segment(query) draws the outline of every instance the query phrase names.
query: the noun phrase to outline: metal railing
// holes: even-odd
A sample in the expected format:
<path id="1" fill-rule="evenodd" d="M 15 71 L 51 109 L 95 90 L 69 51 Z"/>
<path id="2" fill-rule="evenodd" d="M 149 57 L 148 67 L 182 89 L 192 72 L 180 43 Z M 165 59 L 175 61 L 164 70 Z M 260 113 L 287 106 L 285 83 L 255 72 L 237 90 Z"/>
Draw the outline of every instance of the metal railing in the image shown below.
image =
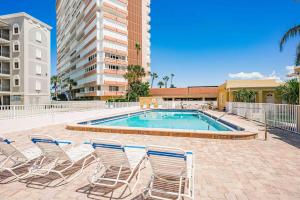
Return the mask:
<path id="1" fill-rule="evenodd" d="M 229 102 L 227 105 L 227 110 L 229 113 L 237 115 L 245 118 L 251 120 L 263 123 L 265 123 L 269 126 L 286 130 L 291 132 L 300 133 L 300 105 L 280 104 L 258 103 L 249 103 Z"/>
<path id="2" fill-rule="evenodd" d="M 39 115 L 56 113 L 65 112 L 84 111 L 93 110 L 99 110 L 117 108 L 122 108 L 138 106 L 140 104 L 136 102 L 118 102 L 108 103 L 104 101 L 75 101 L 73 102 L 51 102 L 51 104 L 31 105 L 8 105 L 0 106 L 0 119 L 7 119 L 24 117 L 31 116 Z"/>

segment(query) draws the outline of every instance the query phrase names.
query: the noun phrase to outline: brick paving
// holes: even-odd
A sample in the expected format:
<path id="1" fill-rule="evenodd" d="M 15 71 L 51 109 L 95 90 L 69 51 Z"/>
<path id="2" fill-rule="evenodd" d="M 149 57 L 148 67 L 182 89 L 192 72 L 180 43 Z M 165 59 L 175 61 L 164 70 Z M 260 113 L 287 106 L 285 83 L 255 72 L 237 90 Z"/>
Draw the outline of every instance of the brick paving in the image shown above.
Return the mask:
<path id="1" fill-rule="evenodd" d="M 46 134 L 62 139 L 71 140 L 78 143 L 88 140 L 95 137 L 118 140 L 125 144 L 142 145 L 150 144 L 155 145 L 172 146 L 194 151 L 195 157 L 195 200 L 206 199 L 270 199 L 274 200 L 279 199 L 300 199 L 300 136 L 277 131 L 272 131 L 267 142 L 263 140 L 264 131 L 263 127 L 235 116 L 224 116 L 230 121 L 234 121 L 240 125 L 259 133 L 259 137 L 254 140 L 220 140 L 155 136 L 141 135 L 133 135 L 102 133 L 84 132 L 70 131 L 65 129 L 65 124 L 44 127 L 30 130 L 4 134 L 4 136 L 16 141 L 15 145 L 21 149 L 29 148 L 33 146 L 28 139 L 28 135 L 35 133 Z M 0 184 L 0 200 L 8 200 L 21 199 L 25 200 L 74 199 L 116 199 L 122 192 L 124 187 L 118 189 L 112 193 L 104 188 L 99 188 L 91 192 L 86 177 L 92 173 L 95 163 L 86 168 L 81 176 L 70 183 L 56 187 L 35 187 L 30 184 L 18 181 L 7 184 Z M 141 193 L 141 189 L 145 187 L 150 177 L 150 166 L 147 166 L 142 172 L 142 176 L 137 188 L 133 194 L 128 196 L 126 192 L 122 199 L 142 200 Z M 212 113 L 216 115 L 221 113 Z"/>

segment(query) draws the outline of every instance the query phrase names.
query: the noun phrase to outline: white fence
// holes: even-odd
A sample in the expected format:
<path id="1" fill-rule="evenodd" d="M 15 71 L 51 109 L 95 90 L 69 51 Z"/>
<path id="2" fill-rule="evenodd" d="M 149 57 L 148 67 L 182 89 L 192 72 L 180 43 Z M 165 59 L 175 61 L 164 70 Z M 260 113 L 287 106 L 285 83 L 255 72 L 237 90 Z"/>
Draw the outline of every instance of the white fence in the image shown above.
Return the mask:
<path id="1" fill-rule="evenodd" d="M 163 101 L 162 103 L 158 103 L 160 104 L 162 108 L 169 109 L 200 109 L 204 106 L 206 106 L 210 105 L 215 108 L 216 106 L 217 108 L 217 102 L 215 101 Z"/>
<path id="2" fill-rule="evenodd" d="M 227 105 L 227 111 L 233 114 L 244 117 L 251 120 L 260 122 L 264 123 L 266 122 L 270 126 L 297 133 L 300 133 L 300 106 L 296 105 L 282 104 L 255 103 L 247 103 L 229 102 Z"/>
<path id="3" fill-rule="evenodd" d="M 23 117 L 39 115 L 44 114 L 48 114 L 62 112 L 83 111 L 99 109 L 104 109 L 121 108 L 137 106 L 140 104 L 137 102 L 116 102 L 108 103 L 104 101 L 74 101 L 72 102 L 51 102 L 51 104 L 31 105 L 18 105 L 0 106 L 0 119 L 18 118 Z"/>

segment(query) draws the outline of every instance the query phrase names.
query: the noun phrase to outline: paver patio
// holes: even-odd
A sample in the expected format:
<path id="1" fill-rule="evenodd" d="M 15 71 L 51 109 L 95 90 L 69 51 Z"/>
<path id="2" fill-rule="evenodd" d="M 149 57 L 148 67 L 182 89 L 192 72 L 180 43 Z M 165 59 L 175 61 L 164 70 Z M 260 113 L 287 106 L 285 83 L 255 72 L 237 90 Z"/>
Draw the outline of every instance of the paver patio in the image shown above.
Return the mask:
<path id="1" fill-rule="evenodd" d="M 221 140 L 167 137 L 142 135 L 132 135 L 101 133 L 69 131 L 65 129 L 65 124 L 44 127 L 31 130 L 4 134 L 4 136 L 16 141 L 14 144 L 21 149 L 29 148 L 33 146 L 29 140 L 28 135 L 35 133 L 52 135 L 61 139 L 71 140 L 78 143 L 97 137 L 105 139 L 111 139 L 118 140 L 126 144 L 141 145 L 157 145 L 177 147 L 193 151 L 195 156 L 195 200 L 208 199 L 300 199 L 300 136 L 288 134 L 278 131 L 274 131 L 269 136 L 268 142 L 263 140 L 264 131 L 263 127 L 235 116 L 225 116 L 228 120 L 235 121 L 235 123 L 246 126 L 250 129 L 259 133 L 259 137 L 254 140 Z M 6 200 L 21 199 L 26 200 L 47 199 L 81 199 L 111 199 L 111 193 L 106 194 L 107 197 L 100 196 L 100 191 L 95 195 L 88 195 L 86 191 L 88 190 L 88 182 L 86 177 L 90 175 L 95 166 L 95 163 L 86 168 L 81 176 L 70 183 L 57 187 L 32 188 L 32 185 L 16 181 L 12 183 L 0 185 L 0 200 Z M 142 172 L 141 180 L 134 194 L 123 198 L 124 199 L 142 199 L 140 195 L 142 188 L 146 186 L 151 170 L 149 165 Z M 113 197 L 118 196 L 123 188 L 120 188 L 113 193 Z M 222 113 L 213 113 L 217 115 Z"/>

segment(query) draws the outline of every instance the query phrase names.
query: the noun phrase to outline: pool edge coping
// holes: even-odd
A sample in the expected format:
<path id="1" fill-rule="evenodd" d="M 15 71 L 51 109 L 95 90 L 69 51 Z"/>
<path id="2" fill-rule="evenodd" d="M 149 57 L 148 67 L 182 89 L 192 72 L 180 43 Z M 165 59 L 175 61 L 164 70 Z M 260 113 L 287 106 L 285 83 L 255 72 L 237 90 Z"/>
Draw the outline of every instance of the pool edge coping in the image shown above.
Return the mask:
<path id="1" fill-rule="evenodd" d="M 240 131 L 222 131 L 190 130 L 170 129 L 148 128 L 125 127 L 121 127 L 105 126 L 97 127 L 90 125 L 79 124 L 79 122 L 68 124 L 66 126 L 66 130 L 82 131 L 93 132 L 97 132 L 127 134 L 148 135 L 161 136 L 184 137 L 200 138 L 221 139 L 240 139 L 238 140 L 247 139 L 257 139 L 258 134 L 247 130 L 241 126 L 237 126 L 245 130 Z M 145 110 L 135 111 L 135 113 L 152 110 L 153 109 L 147 109 Z M 123 113 L 121 115 L 131 114 L 133 112 Z M 209 115 L 205 111 L 204 114 Z M 94 120 L 98 120 L 98 118 Z M 111 116 L 109 117 L 115 117 Z M 89 120 L 92 121 L 92 119 Z M 105 118 L 107 117 L 102 117 Z"/>

